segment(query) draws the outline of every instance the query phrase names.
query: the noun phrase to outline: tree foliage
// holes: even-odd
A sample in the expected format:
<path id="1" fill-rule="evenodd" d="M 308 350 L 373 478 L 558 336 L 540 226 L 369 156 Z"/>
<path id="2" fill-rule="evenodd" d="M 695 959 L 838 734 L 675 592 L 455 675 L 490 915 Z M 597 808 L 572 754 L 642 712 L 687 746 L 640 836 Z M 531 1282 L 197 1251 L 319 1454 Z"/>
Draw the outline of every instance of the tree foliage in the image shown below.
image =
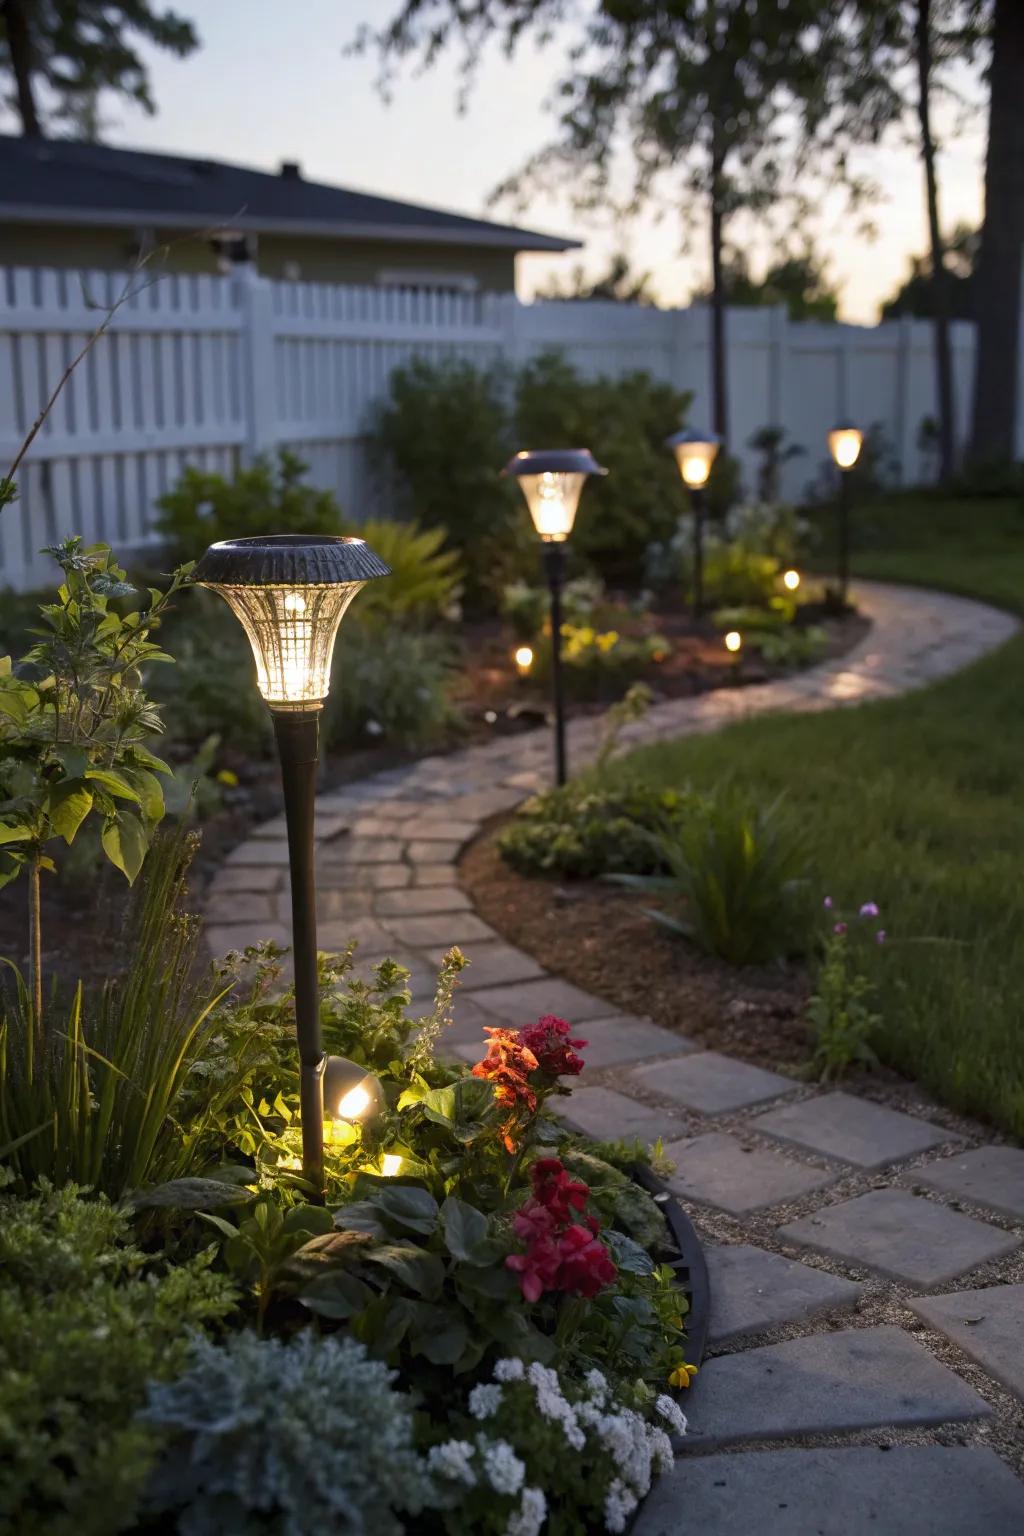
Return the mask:
<path id="1" fill-rule="evenodd" d="M 98 94 L 107 89 L 128 98 L 150 115 L 155 112 L 147 69 L 138 46 L 140 42 L 185 58 L 200 46 L 192 22 L 171 10 L 156 10 L 150 0 L 0 0 L 0 78 L 14 88 L 9 100 L 18 112 L 24 136 L 40 137 L 47 122 L 81 124 L 83 120 L 99 122 L 96 105 Z"/>

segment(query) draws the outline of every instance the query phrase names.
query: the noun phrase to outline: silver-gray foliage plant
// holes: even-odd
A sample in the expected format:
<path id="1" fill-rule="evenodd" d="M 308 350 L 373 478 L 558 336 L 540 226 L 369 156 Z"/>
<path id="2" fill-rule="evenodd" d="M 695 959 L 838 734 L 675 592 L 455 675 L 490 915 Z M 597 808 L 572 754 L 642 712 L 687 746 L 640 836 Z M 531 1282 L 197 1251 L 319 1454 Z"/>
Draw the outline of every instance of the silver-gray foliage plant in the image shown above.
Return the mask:
<path id="1" fill-rule="evenodd" d="M 151 1481 L 147 1503 L 156 1512 L 177 1512 L 180 1536 L 323 1536 L 326 1531 L 362 1536 L 389 1536 L 404 1529 L 399 1513 L 416 1513 L 429 1500 L 430 1486 L 424 1463 L 414 1449 L 411 1401 L 392 1386 L 396 1374 L 367 1356 L 362 1344 L 319 1336 L 310 1329 L 285 1342 L 242 1332 L 220 1345 L 197 1337 L 188 1371 L 171 1384 L 151 1384 L 142 1420 L 168 1435 L 167 1449 Z"/>

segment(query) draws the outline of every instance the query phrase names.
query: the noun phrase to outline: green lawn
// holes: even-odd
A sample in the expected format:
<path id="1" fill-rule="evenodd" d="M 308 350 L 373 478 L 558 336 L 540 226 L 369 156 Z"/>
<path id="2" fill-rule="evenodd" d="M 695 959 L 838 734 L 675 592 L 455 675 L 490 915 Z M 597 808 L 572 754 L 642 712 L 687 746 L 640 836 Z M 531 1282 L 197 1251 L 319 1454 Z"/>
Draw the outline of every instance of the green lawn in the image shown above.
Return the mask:
<path id="1" fill-rule="evenodd" d="M 784 790 L 790 810 L 810 832 L 820 890 L 848 907 L 869 899 L 879 902 L 892 942 L 872 956 L 884 1025 L 878 1046 L 885 1061 L 923 1083 L 951 1106 L 982 1116 L 1024 1139 L 1024 636 L 959 675 L 905 699 L 822 715 L 768 718 L 737 725 L 717 735 L 644 748 L 614 766 L 615 774 L 638 774 L 669 786 L 685 781 L 708 787 L 728 775 L 767 800 Z M 949 502 L 895 499 L 859 514 L 855 570 L 861 575 L 946 587 L 1024 613 L 1024 508 L 1013 502 Z"/>

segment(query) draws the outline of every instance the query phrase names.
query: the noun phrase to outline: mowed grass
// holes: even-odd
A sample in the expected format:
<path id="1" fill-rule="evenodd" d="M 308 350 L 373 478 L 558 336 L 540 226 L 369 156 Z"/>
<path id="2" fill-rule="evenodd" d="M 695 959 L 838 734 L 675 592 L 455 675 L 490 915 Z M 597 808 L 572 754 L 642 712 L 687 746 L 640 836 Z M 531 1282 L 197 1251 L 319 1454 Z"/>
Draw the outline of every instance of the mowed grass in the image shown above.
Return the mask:
<path id="1" fill-rule="evenodd" d="M 1018 637 L 982 661 L 944 682 L 898 700 L 811 716 L 775 717 L 739 724 L 713 736 L 644 748 L 611 766 L 615 776 L 636 775 L 665 786 L 689 782 L 705 788 L 729 778 L 766 801 L 783 792 L 789 813 L 807 832 L 814 857 L 813 877 L 821 893 L 850 909 L 870 899 L 880 905 L 891 941 L 868 956 L 884 1022 L 876 1045 L 885 1062 L 919 1081 L 952 1107 L 983 1117 L 1024 1140 L 1024 637 Z M 1024 612 L 1024 508 L 1013 502 L 948 502 L 894 499 L 860 515 L 854 570 L 862 575 L 946 588 Z"/>

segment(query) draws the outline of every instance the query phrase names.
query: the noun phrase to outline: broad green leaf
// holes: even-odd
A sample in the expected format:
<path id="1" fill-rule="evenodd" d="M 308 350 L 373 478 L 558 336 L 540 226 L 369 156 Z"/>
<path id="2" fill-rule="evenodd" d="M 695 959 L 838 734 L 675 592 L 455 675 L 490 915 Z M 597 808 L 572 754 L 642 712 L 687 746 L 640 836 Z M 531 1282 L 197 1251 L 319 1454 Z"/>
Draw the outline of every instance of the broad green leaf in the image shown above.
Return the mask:
<path id="1" fill-rule="evenodd" d="M 288 1210 L 284 1218 L 283 1231 L 290 1233 L 308 1233 L 312 1235 L 325 1235 L 334 1231 L 333 1218 L 330 1212 L 321 1206 L 299 1205 Z"/>
<path id="2" fill-rule="evenodd" d="M 51 792 L 45 809 L 53 832 L 61 837 L 70 845 L 93 806 L 93 793 L 87 786 L 78 780 L 66 780 L 56 786 Z"/>
<path id="3" fill-rule="evenodd" d="M 476 1251 L 488 1236 L 488 1222 L 486 1216 L 473 1206 L 453 1196 L 448 1196 L 440 1209 L 446 1246 L 453 1257 L 463 1262 L 476 1263 Z"/>
<path id="4" fill-rule="evenodd" d="M 447 1086 L 431 1090 L 423 1096 L 421 1103 L 424 1111 L 429 1119 L 442 1125 L 449 1126 L 453 1124 L 456 1116 L 456 1091 L 454 1086 Z"/>
<path id="5" fill-rule="evenodd" d="M 12 659 L 10 655 L 0 657 L 0 678 L 11 676 L 12 666 Z"/>
<path id="6" fill-rule="evenodd" d="M 125 799 L 137 804 L 141 804 L 141 796 L 139 792 L 122 774 L 112 769 L 105 769 L 87 768 L 84 777 L 101 785 L 116 797 Z"/>
<path id="7" fill-rule="evenodd" d="M 374 1293 L 361 1279 L 340 1268 L 336 1268 L 329 1273 L 320 1276 L 311 1282 L 299 1296 L 300 1302 L 310 1311 L 317 1315 L 336 1320 L 345 1320 L 362 1311 L 373 1298 Z"/>
<path id="8" fill-rule="evenodd" d="M 33 833 L 30 827 L 23 825 L 13 825 L 0 823 L 0 845 L 28 841 L 32 839 Z"/>
<path id="9" fill-rule="evenodd" d="M 214 1179 L 196 1177 L 172 1180 L 149 1189 L 136 1191 L 126 1197 L 133 1209 L 172 1208 L 200 1211 L 245 1204 L 254 1198 L 252 1191 Z"/>
<path id="10" fill-rule="evenodd" d="M 115 819 L 108 819 L 105 823 L 101 839 L 103 848 L 111 862 L 124 873 L 130 884 L 134 883 L 144 861 L 147 849 L 147 838 L 143 825 L 136 816 L 123 815 Z"/>
<path id="11" fill-rule="evenodd" d="M 334 1212 L 333 1219 L 335 1227 L 342 1231 L 354 1231 L 366 1233 L 382 1238 L 386 1235 L 386 1230 L 374 1202 L 370 1200 L 354 1201 Z"/>
<path id="12" fill-rule="evenodd" d="M 162 786 L 153 773 L 143 768 L 124 768 L 123 777 L 138 795 L 143 815 L 147 821 L 158 823 L 163 817 L 165 808 L 163 790 Z"/>
<path id="13" fill-rule="evenodd" d="M 131 749 L 133 759 L 140 766 L 169 776 L 173 775 L 173 770 L 168 763 L 137 743 Z"/>
<path id="14" fill-rule="evenodd" d="M 31 707 L 25 696 L 20 690 L 6 688 L 0 690 L 0 713 L 5 715 L 18 725 L 23 725 L 27 720 Z"/>
<path id="15" fill-rule="evenodd" d="M 422 1234 L 429 1234 L 436 1229 L 439 1211 L 437 1203 L 433 1196 L 426 1190 L 414 1185 L 400 1185 L 386 1188 L 373 1202 L 383 1214 L 389 1224 Z"/>
<path id="16" fill-rule="evenodd" d="M 82 779 L 90 765 L 89 755 L 81 748 L 68 745 L 61 745 L 53 748 L 53 754 L 62 764 L 68 779 Z"/>
<path id="17" fill-rule="evenodd" d="M 654 1262 L 647 1251 L 631 1238 L 611 1228 L 602 1234 L 617 1266 L 620 1270 L 637 1275 L 651 1275 L 654 1271 Z"/>
<path id="18" fill-rule="evenodd" d="M 434 1365 L 452 1365 L 460 1358 L 469 1340 L 468 1331 L 464 1322 L 448 1308 L 418 1301 L 414 1306 L 409 1331 L 409 1344 L 414 1355 L 422 1355 Z"/>
<path id="19" fill-rule="evenodd" d="M 397 1242 L 390 1244 L 379 1244 L 365 1250 L 360 1257 L 364 1263 L 372 1263 L 386 1269 L 411 1290 L 429 1300 L 436 1299 L 443 1287 L 445 1271 L 440 1256 L 425 1251 L 414 1244 Z"/>

